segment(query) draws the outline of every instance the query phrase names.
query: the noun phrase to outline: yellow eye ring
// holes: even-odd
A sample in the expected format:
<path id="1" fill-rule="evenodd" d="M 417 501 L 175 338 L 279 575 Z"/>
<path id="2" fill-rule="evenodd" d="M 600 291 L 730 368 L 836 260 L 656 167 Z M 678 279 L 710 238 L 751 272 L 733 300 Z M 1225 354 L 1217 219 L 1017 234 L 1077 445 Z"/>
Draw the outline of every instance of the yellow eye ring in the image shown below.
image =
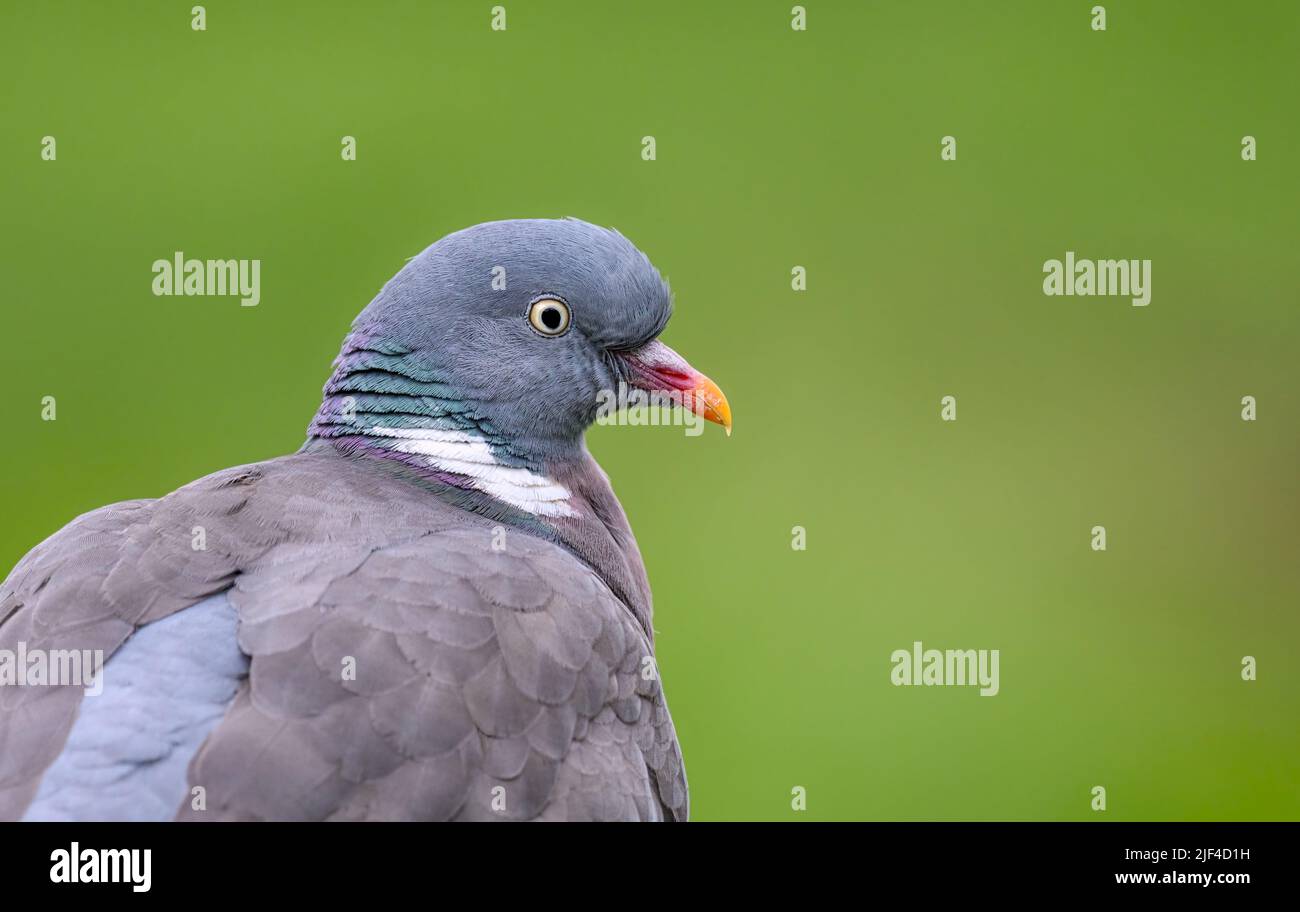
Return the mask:
<path id="1" fill-rule="evenodd" d="M 533 329 L 544 336 L 555 337 L 565 334 L 570 324 L 570 310 L 566 302 L 553 295 L 546 295 L 531 301 L 528 312 L 528 321 Z"/>

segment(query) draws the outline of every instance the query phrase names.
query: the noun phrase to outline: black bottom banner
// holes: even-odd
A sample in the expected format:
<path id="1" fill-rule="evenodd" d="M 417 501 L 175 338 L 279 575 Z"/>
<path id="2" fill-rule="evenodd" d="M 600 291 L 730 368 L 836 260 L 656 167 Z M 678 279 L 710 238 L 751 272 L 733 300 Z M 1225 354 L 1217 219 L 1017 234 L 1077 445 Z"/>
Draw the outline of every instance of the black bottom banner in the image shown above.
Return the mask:
<path id="1" fill-rule="evenodd" d="M 299 899 L 383 896 L 393 890 L 481 890 L 498 899 L 502 891 L 526 890 L 543 902 L 562 898 L 551 891 L 611 881 L 637 891 L 687 891 L 712 887 L 738 893 L 795 886 L 846 887 L 863 896 L 922 888 L 927 895 L 1062 895 L 1107 892 L 1183 898 L 1195 894 L 1230 900 L 1246 891 L 1284 889 L 1300 824 L 1133 823 L 1129 824 L 1021 823 L 701 824 L 673 827 L 618 825 L 562 825 L 550 827 L 408 824 L 13 824 L 0 826 L 0 853 L 6 886 L 20 894 L 138 897 L 264 898 L 281 894 Z"/>

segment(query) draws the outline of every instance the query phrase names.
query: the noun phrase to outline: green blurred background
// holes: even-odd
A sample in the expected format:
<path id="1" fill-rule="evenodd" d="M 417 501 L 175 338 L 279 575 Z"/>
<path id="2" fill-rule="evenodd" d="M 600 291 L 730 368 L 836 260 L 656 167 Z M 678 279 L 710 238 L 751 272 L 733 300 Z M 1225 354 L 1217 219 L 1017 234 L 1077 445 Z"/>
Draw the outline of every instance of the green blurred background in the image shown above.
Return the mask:
<path id="1" fill-rule="evenodd" d="M 1300 532 L 1298 299 L 1300 3 L 1108 2 L 1108 31 L 1090 29 L 1090 2 L 808 2 L 808 31 L 791 31 L 789 2 L 505 2 L 508 31 L 490 31 L 490 1 L 453 3 L 207 2 L 207 31 L 190 30 L 190 2 L 4 3 L 0 16 L 4 447 L 0 448 L 0 573 L 73 516 L 111 501 L 162 494 L 211 471 L 296 450 L 348 322 L 407 258 L 447 232 L 491 218 L 572 215 L 621 229 L 670 277 L 678 307 L 665 339 L 728 391 L 737 430 L 688 439 L 679 428 L 596 427 L 588 438 L 631 516 L 655 589 L 659 658 L 686 757 L 695 819 L 1192 819 L 1300 817 Z M 150 264 L 179 250 L 191 256 L 262 259 L 262 304 L 242 309 L 235 298 L 153 297 Z M 1002 692 L 891 686 L 889 653 L 917 640 L 937 648 L 999 648 Z M 1043 296 L 1041 263 L 1070 249 L 1081 257 L 1153 259 L 1153 301 Z M 941 396 L 957 396 L 959 421 L 940 422 Z M 1089 549 L 1092 525 L 1107 526 L 1109 551 Z M 1259 421 L 1241 421 L 1241 396 L 1257 396 Z M 1259 681 L 1241 681 L 1241 656 L 1258 658 Z M 358 161 L 340 160 L 341 136 L 357 137 Z M 957 137 L 958 161 L 940 161 L 942 136 Z M 58 421 L 39 420 L 44 395 L 57 396 Z M 1108 788 L 1108 811 L 1090 810 L 1092 786 Z M 57 137 L 57 162 L 40 160 L 42 136 Z M 790 290 L 792 266 L 808 268 L 807 291 Z M 1258 161 L 1240 159 L 1245 134 L 1258 138 Z M 642 136 L 657 137 L 657 161 L 641 160 Z M 807 551 L 791 549 L 792 526 L 807 528 Z M 791 810 L 792 787 L 807 788 L 807 811 Z"/>

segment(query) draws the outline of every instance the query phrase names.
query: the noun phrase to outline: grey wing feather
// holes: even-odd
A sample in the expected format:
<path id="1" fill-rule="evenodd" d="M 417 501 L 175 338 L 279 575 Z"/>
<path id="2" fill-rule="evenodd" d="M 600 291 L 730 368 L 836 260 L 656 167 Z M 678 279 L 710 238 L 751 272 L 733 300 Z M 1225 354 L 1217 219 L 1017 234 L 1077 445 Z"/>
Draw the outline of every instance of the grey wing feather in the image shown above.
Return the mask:
<path id="1" fill-rule="evenodd" d="M 492 551 L 490 527 L 448 528 L 367 553 L 317 555 L 337 576 L 296 614 L 293 636 L 262 636 L 271 618 L 284 617 L 284 596 L 252 570 L 240 577 L 231 593 L 244 625 L 243 647 L 253 657 L 247 689 L 193 761 L 190 779 L 210 796 L 207 811 L 180 811 L 185 818 L 366 819 L 653 819 L 686 817 L 686 791 L 679 753 L 657 677 L 641 674 L 651 647 L 627 611 L 585 565 L 550 543 L 517 534 L 503 554 Z M 256 754 L 258 776 L 239 758 Z M 313 578 L 316 571 L 305 570 L 293 578 Z"/>

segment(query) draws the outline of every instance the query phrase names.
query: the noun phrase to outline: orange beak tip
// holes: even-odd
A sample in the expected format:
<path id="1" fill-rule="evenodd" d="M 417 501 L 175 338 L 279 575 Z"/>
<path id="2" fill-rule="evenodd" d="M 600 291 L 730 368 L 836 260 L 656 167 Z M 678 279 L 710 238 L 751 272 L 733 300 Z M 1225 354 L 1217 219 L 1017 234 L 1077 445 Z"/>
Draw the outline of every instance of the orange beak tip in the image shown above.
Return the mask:
<path id="1" fill-rule="evenodd" d="M 701 413 L 704 418 L 722 426 L 729 437 L 732 431 L 732 419 L 729 404 L 725 395 L 715 382 L 704 376 L 699 374 L 695 393 L 697 400 L 703 407 Z"/>

